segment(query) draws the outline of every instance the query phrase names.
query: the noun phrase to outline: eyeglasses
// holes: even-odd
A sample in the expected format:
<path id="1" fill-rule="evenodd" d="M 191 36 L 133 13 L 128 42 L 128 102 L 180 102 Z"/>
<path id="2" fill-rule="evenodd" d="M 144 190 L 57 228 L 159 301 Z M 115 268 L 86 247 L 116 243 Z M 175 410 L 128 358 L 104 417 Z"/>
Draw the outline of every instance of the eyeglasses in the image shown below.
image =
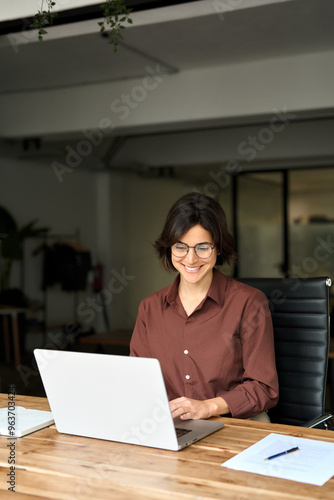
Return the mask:
<path id="1" fill-rule="evenodd" d="M 180 258 L 185 257 L 188 253 L 190 248 L 194 248 L 195 253 L 199 258 L 204 259 L 209 258 L 212 254 L 214 246 L 208 243 L 200 243 L 194 246 L 188 246 L 187 244 L 178 242 L 174 244 L 171 248 L 172 254 L 176 257 Z"/>

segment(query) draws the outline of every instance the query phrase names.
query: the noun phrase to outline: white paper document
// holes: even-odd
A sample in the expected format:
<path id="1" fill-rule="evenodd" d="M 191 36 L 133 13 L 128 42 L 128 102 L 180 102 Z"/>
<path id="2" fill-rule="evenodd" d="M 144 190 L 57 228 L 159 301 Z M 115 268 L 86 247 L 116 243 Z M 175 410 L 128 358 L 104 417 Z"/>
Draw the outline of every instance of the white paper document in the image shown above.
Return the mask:
<path id="1" fill-rule="evenodd" d="M 53 414 L 49 411 L 43 411 L 23 408 L 25 407 L 15 406 L 15 409 L 11 410 L 11 408 L 0 408 L 0 435 L 15 437 L 23 437 L 23 436 L 36 431 L 53 424 L 54 423 Z"/>
<path id="2" fill-rule="evenodd" d="M 321 486 L 334 475 L 334 443 L 277 434 L 272 433 L 257 443 L 251 446 L 231 459 L 222 464 L 223 467 L 227 467 L 231 469 L 255 473 L 263 475 L 291 480 Z M 300 447 L 297 451 L 277 457 L 271 460 L 264 460 L 267 458 L 276 454 L 281 453 L 295 447 Z"/>

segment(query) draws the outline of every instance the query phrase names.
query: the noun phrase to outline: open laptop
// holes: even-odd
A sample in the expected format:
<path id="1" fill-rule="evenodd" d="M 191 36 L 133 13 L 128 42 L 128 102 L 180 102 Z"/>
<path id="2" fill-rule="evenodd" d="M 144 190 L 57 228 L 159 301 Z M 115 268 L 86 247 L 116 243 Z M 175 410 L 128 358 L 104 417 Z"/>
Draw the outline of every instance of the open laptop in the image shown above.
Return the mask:
<path id="1" fill-rule="evenodd" d="M 36 349 L 34 353 L 58 432 L 69 434 L 177 451 L 222 428 L 223 422 L 203 420 L 174 421 L 171 414 L 164 382 L 159 361 L 155 359 L 112 355 Z"/>

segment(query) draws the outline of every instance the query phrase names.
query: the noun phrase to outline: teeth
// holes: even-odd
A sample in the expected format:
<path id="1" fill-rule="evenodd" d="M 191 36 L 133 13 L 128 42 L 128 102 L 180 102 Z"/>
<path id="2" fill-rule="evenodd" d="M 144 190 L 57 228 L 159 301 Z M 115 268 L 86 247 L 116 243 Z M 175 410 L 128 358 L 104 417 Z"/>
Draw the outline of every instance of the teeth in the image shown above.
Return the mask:
<path id="1" fill-rule="evenodd" d="M 200 267 L 200 266 L 193 268 L 195 267 L 191 267 L 185 266 L 187 270 L 192 271 L 198 270 Z"/>

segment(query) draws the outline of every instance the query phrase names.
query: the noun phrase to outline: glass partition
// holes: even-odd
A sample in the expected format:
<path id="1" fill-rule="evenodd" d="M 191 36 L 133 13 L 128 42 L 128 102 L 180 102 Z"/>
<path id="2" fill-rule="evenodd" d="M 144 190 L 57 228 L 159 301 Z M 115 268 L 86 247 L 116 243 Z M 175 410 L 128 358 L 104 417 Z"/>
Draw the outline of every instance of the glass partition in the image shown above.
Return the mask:
<path id="1" fill-rule="evenodd" d="M 294 170 L 289 173 L 289 223 L 290 245 L 289 249 L 290 271 L 291 276 L 298 277 L 329 276 L 333 281 L 334 277 L 334 169 L 326 168 L 308 170 Z"/>
<path id="2" fill-rule="evenodd" d="M 267 172 L 263 173 L 250 173 L 239 175 L 238 179 L 237 202 L 238 249 L 239 257 L 238 273 L 239 277 L 277 277 L 282 276 L 283 257 L 284 253 L 283 230 L 284 225 L 283 216 L 283 177 L 282 172 Z"/>

